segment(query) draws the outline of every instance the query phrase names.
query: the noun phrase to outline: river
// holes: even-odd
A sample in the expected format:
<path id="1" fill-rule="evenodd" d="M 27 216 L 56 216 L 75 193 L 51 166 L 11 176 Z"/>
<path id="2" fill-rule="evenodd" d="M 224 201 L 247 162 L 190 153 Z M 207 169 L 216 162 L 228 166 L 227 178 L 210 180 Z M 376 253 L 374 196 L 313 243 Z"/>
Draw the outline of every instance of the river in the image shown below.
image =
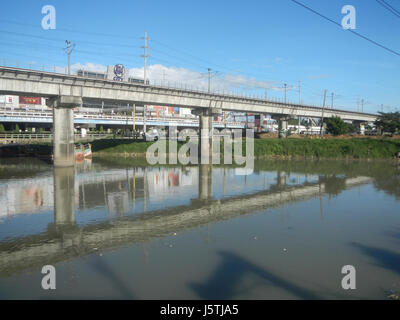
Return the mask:
<path id="1" fill-rule="evenodd" d="M 240 168 L 217 166 L 147 166 L 143 161 L 95 159 L 77 164 L 75 168 L 54 169 L 51 165 L 36 159 L 0 159 L 0 299 L 7 299 L 317 299 L 387 299 L 400 293 L 400 166 L 391 161 L 318 161 L 276 160 L 256 161 L 254 171 L 246 176 Z M 41 285 L 43 265 L 53 265 L 56 271 L 56 290 L 44 290 Z M 347 265 L 354 266 L 356 289 L 342 288 L 342 268 Z"/>

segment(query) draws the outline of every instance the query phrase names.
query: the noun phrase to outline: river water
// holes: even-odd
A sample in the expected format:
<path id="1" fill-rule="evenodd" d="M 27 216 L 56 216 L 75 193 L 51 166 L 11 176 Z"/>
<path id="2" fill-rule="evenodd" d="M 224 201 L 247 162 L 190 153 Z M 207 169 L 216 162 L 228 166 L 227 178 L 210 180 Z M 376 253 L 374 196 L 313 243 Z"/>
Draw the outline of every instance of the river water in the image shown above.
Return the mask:
<path id="1" fill-rule="evenodd" d="M 340 161 L 256 161 L 254 172 L 244 175 L 241 169 L 219 166 L 147 166 L 143 161 L 123 160 L 95 160 L 77 164 L 75 169 L 56 169 L 38 159 L 1 159 L 0 164 L 0 299 L 86 299 L 90 298 L 133 299 L 386 299 L 400 293 L 400 166 L 394 162 Z M 56 271 L 56 290 L 44 290 L 41 285 L 43 265 L 53 265 Z M 342 286 L 342 266 L 354 266 L 356 288 L 345 290 Z"/>

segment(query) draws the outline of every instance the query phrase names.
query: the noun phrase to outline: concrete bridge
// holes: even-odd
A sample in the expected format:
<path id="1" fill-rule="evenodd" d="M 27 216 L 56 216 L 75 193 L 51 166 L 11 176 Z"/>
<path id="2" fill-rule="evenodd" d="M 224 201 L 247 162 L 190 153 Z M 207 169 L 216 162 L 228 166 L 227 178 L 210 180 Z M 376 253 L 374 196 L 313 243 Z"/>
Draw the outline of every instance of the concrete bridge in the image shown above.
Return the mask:
<path id="1" fill-rule="evenodd" d="M 47 232 L 0 242 L 0 276 L 6 276 L 26 270 L 40 267 L 46 264 L 53 264 L 93 253 L 93 248 L 104 250 L 166 236 L 213 222 L 225 220 L 298 201 L 302 201 L 323 195 L 329 187 L 327 182 L 317 182 L 294 186 L 286 185 L 285 178 L 278 173 L 277 184 L 269 190 L 220 200 L 212 200 L 212 177 L 210 165 L 200 165 L 199 170 L 198 197 L 192 200 L 190 205 L 151 211 L 145 213 L 138 216 L 118 219 L 112 221 L 80 226 L 75 223 L 75 171 L 73 167 L 59 168 L 54 168 L 54 223 L 49 225 Z M 351 188 L 372 182 L 372 178 L 366 177 L 344 179 L 345 188 Z"/>
<path id="2" fill-rule="evenodd" d="M 224 110 L 230 111 L 269 114 L 281 121 L 282 129 L 287 128 L 287 119 L 298 116 L 313 118 L 338 116 L 345 120 L 355 121 L 359 123 L 370 122 L 376 120 L 376 115 L 372 114 L 334 109 L 326 109 L 318 107 L 271 101 L 262 99 L 196 91 L 187 89 L 166 88 L 166 87 L 90 78 L 24 69 L 5 67 L 0 67 L 0 94 L 39 96 L 48 98 L 48 104 L 53 107 L 54 145 L 54 166 L 73 166 L 73 141 L 73 108 L 80 105 L 85 101 L 104 101 L 145 105 L 159 105 L 190 108 L 200 116 L 200 128 L 203 134 L 200 145 L 200 154 L 209 154 L 212 147 L 212 115 L 219 114 Z"/>

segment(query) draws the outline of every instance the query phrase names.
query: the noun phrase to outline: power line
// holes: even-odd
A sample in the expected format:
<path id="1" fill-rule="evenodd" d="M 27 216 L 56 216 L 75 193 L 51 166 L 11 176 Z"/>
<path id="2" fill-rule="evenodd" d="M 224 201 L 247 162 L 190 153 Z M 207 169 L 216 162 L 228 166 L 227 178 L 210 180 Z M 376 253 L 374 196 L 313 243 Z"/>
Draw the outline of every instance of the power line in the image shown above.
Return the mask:
<path id="1" fill-rule="evenodd" d="M 393 14 L 399 18 L 400 18 L 400 12 L 385 1 L 383 0 L 376 0 L 376 2 Z"/>
<path id="2" fill-rule="evenodd" d="M 41 39 L 48 41 L 54 41 L 58 42 L 62 41 L 62 38 L 46 37 L 25 33 L 8 31 L 6 30 L 0 30 L 0 33 L 10 34 L 13 35 L 32 38 Z M 84 40 L 83 41 L 79 40 L 77 41 L 84 44 L 95 45 L 108 46 L 112 46 L 113 48 L 118 47 L 135 48 L 139 48 L 139 46 L 136 46 L 124 44 L 114 44 L 107 42 L 108 43 L 100 42 L 96 42 Z"/>
<path id="3" fill-rule="evenodd" d="M 400 57 L 400 53 L 385 46 L 361 34 L 351 29 L 346 30 L 365 40 L 394 54 Z M 332 23 L 342 28 L 342 25 L 335 21 L 325 16 L 311 8 L 296 0 L 289 0 L 319 16 Z"/>
<path id="4" fill-rule="evenodd" d="M 104 36 L 116 38 L 126 38 L 138 40 L 140 39 L 140 37 L 124 36 L 120 34 L 99 33 L 87 31 L 77 30 L 65 28 L 61 28 L 57 27 L 56 31 L 69 32 L 81 34 L 85 34 L 97 36 Z M 18 25 L 25 26 L 42 29 L 42 27 L 37 25 L 29 24 L 22 23 L 10 20 L 4 19 L 0 19 L 0 22 L 4 22 Z"/>

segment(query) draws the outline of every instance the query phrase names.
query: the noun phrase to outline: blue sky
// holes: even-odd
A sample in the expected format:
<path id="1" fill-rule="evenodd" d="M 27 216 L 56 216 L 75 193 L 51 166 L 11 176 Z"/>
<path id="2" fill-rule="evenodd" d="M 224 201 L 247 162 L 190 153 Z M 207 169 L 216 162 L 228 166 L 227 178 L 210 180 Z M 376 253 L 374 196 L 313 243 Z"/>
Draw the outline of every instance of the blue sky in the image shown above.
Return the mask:
<path id="1" fill-rule="evenodd" d="M 240 1 L 232 0 L 172 1 L 24 1 L 16 0 L 2 3 L 2 14 L 0 18 L 0 64 L 5 59 L 7 64 L 28 64 L 65 67 L 67 59 L 63 50 L 66 38 L 76 44 L 70 62 L 76 67 L 82 65 L 100 70 L 105 66 L 120 63 L 133 70 L 135 76 L 141 76 L 143 64 L 142 50 L 144 31 L 149 33 L 149 76 L 155 80 L 162 78 L 171 81 L 188 82 L 192 85 L 205 85 L 208 66 L 213 72 L 212 84 L 224 89 L 264 96 L 266 86 L 268 97 L 283 99 L 282 83 L 287 83 L 290 89 L 287 94 L 289 100 L 298 102 L 298 80 L 302 82 L 302 102 L 322 105 L 324 88 L 328 93 L 327 105 L 330 105 L 333 91 L 335 107 L 357 110 L 357 99 L 364 99 L 364 111 L 377 112 L 384 104 L 384 111 L 394 111 L 399 108 L 400 66 L 400 57 L 359 38 L 288 0 Z M 356 31 L 396 51 L 400 51 L 400 19 L 382 7 L 374 0 L 329 1 L 325 0 L 298 0 L 306 5 L 338 22 L 342 20 L 341 8 L 348 3 L 356 8 Z M 43 30 L 41 26 L 43 5 L 53 5 L 56 10 L 56 30 Z M 400 0 L 385 0 L 391 4 L 400 11 Z"/>

